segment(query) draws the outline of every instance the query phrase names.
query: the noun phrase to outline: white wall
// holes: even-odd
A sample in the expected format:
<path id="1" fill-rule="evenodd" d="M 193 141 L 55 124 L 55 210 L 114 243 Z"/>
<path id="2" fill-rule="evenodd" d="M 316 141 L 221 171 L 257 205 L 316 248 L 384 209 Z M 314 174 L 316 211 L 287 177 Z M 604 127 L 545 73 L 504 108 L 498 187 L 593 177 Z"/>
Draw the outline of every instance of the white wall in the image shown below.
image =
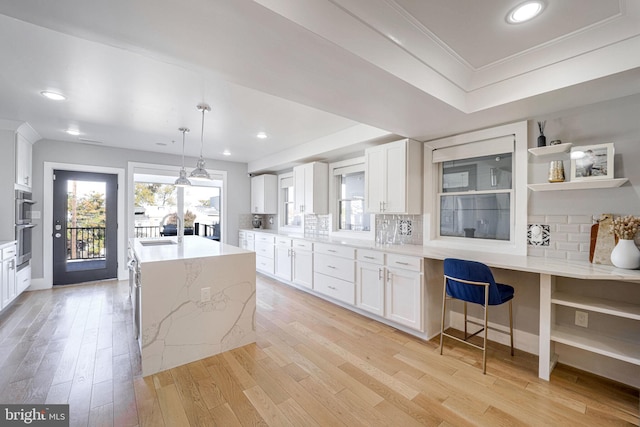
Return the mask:
<path id="1" fill-rule="evenodd" d="M 36 201 L 35 210 L 43 211 L 44 161 L 52 162 L 120 168 L 127 172 L 128 161 L 179 166 L 181 161 L 181 157 L 172 155 L 114 148 L 49 140 L 41 140 L 33 146 L 33 196 Z M 250 208 L 250 182 L 247 171 L 247 163 L 242 163 L 207 160 L 207 169 L 227 171 L 227 219 L 227 243 L 238 245 L 238 223 L 239 215 L 248 213 Z M 43 277 L 43 226 L 34 228 L 33 239 L 32 277 L 36 279 Z M 193 158 L 185 158 L 185 165 L 194 167 L 197 159 Z M 120 250 L 126 251 L 126 242 L 119 242 Z M 128 230 L 128 214 L 125 223 L 118 225 Z M 42 219 L 33 221 L 41 225 Z"/>

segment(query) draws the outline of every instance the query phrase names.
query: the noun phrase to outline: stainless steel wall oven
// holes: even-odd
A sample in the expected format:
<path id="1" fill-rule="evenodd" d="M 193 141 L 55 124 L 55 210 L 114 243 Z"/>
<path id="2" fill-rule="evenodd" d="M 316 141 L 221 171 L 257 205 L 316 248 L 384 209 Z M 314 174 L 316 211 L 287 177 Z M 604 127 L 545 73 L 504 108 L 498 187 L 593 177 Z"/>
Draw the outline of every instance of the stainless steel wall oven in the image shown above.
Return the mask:
<path id="1" fill-rule="evenodd" d="M 32 254 L 32 229 L 36 226 L 32 222 L 32 207 L 35 202 L 32 199 L 32 194 L 26 191 L 16 190 L 15 209 L 15 235 L 17 243 L 17 269 L 19 270 L 27 266 Z"/>

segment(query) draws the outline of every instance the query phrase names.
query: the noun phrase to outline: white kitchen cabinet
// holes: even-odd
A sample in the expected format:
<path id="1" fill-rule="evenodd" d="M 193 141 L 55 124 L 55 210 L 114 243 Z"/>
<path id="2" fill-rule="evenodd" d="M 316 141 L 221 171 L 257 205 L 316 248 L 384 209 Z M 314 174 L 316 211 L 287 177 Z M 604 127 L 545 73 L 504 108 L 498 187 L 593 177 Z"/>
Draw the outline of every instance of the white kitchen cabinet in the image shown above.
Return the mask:
<path id="1" fill-rule="evenodd" d="M 244 230 L 239 230 L 239 247 L 243 249 L 251 251 L 255 251 L 255 237 L 253 232 Z"/>
<path id="2" fill-rule="evenodd" d="M 422 214 L 422 142 L 406 139 L 370 148 L 365 151 L 365 195 L 366 211 L 372 213 L 405 214 Z"/>
<path id="3" fill-rule="evenodd" d="M 275 276 L 287 281 L 292 281 L 292 263 L 293 259 L 292 248 L 292 243 L 291 239 L 281 237 L 277 237 L 275 247 L 275 257 L 274 272 Z"/>
<path id="4" fill-rule="evenodd" d="M 292 281 L 296 284 L 311 289 L 313 288 L 313 243 L 302 240 L 293 240 L 293 245 L 292 249 L 293 255 L 293 262 Z"/>
<path id="5" fill-rule="evenodd" d="M 1 271 L 2 269 L 1 277 L 0 292 L 1 296 L 0 301 L 0 309 L 4 309 L 6 307 L 17 297 L 18 293 L 16 282 L 16 244 L 14 243 L 4 247 L 1 251 Z"/>
<path id="6" fill-rule="evenodd" d="M 17 292 L 16 296 L 20 294 L 24 291 L 30 286 L 31 282 L 31 266 L 27 265 L 22 267 L 21 269 L 16 271 L 16 276 L 15 276 Z"/>
<path id="7" fill-rule="evenodd" d="M 424 331 L 423 313 L 424 283 L 422 269 L 423 258 L 410 257 L 388 254 L 387 259 L 385 305 L 385 317 L 390 320 L 419 331 Z"/>
<path id="8" fill-rule="evenodd" d="M 314 278 L 313 289 L 318 292 L 351 305 L 355 304 L 355 250 L 352 248 L 323 244 L 316 244 L 313 257 L 314 271 Z"/>
<path id="9" fill-rule="evenodd" d="M 255 233 L 256 270 L 272 275 L 275 273 L 275 267 L 274 260 L 275 256 L 274 243 L 274 236 L 262 233 Z"/>
<path id="10" fill-rule="evenodd" d="M 329 213 L 328 208 L 328 187 L 329 183 L 328 168 L 328 164 L 316 162 L 293 167 L 295 212 L 302 214 L 309 214 L 324 215 Z"/>
<path id="11" fill-rule="evenodd" d="M 265 174 L 253 177 L 251 180 L 251 213 L 256 214 L 277 214 L 278 209 L 277 176 Z"/>
<path id="12" fill-rule="evenodd" d="M 18 133 L 16 133 L 16 170 L 15 183 L 29 189 L 32 187 L 32 144 L 25 137 Z"/>
<path id="13" fill-rule="evenodd" d="M 356 293 L 355 305 L 359 308 L 380 316 L 384 316 L 385 286 L 385 276 L 384 253 L 374 251 L 362 250 L 358 250 L 357 256 Z"/>

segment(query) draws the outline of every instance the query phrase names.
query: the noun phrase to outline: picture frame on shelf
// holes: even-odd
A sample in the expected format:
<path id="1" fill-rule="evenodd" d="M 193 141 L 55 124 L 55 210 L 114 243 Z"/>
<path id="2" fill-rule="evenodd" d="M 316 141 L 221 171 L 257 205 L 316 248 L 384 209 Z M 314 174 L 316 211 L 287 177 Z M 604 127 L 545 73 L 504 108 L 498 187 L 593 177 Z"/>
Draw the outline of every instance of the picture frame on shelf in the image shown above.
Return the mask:
<path id="1" fill-rule="evenodd" d="M 585 181 L 603 179 L 614 179 L 614 143 L 604 143 L 602 144 L 583 146 L 575 146 L 571 148 L 571 162 L 570 181 Z"/>

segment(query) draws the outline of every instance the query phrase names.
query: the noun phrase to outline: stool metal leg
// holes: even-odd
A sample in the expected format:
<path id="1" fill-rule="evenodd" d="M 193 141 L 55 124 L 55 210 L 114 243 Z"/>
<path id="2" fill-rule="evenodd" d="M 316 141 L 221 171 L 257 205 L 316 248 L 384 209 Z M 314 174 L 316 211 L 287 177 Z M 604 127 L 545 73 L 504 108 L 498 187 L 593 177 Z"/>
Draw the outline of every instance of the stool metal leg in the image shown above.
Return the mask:
<path id="1" fill-rule="evenodd" d="M 443 353 L 443 343 L 444 331 L 445 321 L 446 299 L 446 283 L 447 279 L 445 278 L 444 277 L 443 295 L 442 312 L 441 323 L 440 344 L 440 355 L 444 354 Z"/>
<path id="2" fill-rule="evenodd" d="M 468 339 L 467 320 L 467 301 L 464 301 L 463 305 L 464 307 L 464 339 L 466 340 Z"/>
<path id="3" fill-rule="evenodd" d="M 511 356 L 514 356 L 514 348 L 513 327 L 513 321 L 512 304 L 512 300 L 509 300 L 509 312 L 510 332 L 510 336 L 511 352 Z"/>

